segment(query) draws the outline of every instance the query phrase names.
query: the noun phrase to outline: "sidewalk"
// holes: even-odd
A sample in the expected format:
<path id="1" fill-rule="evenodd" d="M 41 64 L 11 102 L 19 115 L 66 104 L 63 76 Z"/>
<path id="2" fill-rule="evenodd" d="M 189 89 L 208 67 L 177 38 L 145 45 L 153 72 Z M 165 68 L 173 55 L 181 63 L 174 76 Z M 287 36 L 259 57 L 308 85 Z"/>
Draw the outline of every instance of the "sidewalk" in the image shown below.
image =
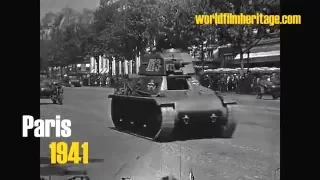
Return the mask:
<path id="1" fill-rule="evenodd" d="M 241 108 L 250 108 L 262 110 L 264 109 L 270 111 L 280 111 L 280 98 L 276 100 L 273 99 L 270 95 L 266 95 L 261 99 L 257 99 L 255 95 L 238 94 L 232 93 L 222 93 L 222 96 L 225 96 L 237 102 L 240 109 Z"/>

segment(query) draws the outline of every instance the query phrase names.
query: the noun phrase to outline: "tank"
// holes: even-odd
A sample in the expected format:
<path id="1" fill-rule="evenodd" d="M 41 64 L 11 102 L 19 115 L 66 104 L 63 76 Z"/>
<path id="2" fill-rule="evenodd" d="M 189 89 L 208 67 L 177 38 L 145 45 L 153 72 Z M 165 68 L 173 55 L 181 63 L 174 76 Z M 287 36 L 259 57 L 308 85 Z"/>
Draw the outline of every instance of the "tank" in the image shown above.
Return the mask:
<path id="1" fill-rule="evenodd" d="M 158 52 L 142 56 L 140 61 L 139 74 L 125 83 L 123 87 L 115 91 L 116 92 L 108 97 L 111 98 L 111 116 L 115 129 L 156 141 L 168 141 L 188 137 L 189 135 L 200 134 L 205 136 L 225 138 L 231 138 L 236 128 L 237 124 L 233 116 L 232 109 L 236 102 L 228 100 L 212 90 L 202 86 L 197 81 L 194 67 L 192 61 L 194 60 L 188 53 L 184 52 L 180 49 L 167 49 Z"/>

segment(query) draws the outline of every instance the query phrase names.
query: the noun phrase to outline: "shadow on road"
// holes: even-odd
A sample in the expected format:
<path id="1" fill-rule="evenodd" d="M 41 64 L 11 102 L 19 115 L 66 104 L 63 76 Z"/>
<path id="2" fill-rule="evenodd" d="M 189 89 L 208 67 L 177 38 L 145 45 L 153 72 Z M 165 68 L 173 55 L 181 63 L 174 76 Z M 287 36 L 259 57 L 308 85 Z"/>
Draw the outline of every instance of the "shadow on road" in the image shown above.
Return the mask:
<path id="1" fill-rule="evenodd" d="M 260 100 L 269 100 L 267 101 L 271 100 L 275 100 L 273 101 L 280 100 L 280 98 L 276 99 L 274 99 L 271 97 L 272 98 L 268 97 L 270 98 L 263 98 Z"/>
<path id="2" fill-rule="evenodd" d="M 40 105 L 56 105 L 53 103 L 44 103 L 40 102 Z"/>
<path id="3" fill-rule="evenodd" d="M 74 177 L 70 179 L 76 179 L 76 177 L 79 177 L 81 179 L 89 179 L 87 171 L 84 166 L 72 164 L 56 165 L 52 165 L 50 162 L 50 158 L 48 157 L 40 157 L 40 176 L 74 176 Z M 89 157 L 89 163 L 100 163 L 104 162 L 104 159 L 90 159 Z"/>
<path id="4" fill-rule="evenodd" d="M 69 170 L 67 166 L 62 167 L 64 166 L 51 165 L 47 165 L 49 166 L 41 167 L 40 168 L 40 176 L 62 176 L 79 175 L 87 175 L 87 171 L 85 170 Z M 71 166 L 72 165 L 68 166 L 71 167 Z"/>
<path id="5" fill-rule="evenodd" d="M 116 127 L 110 127 L 108 128 L 122 133 L 124 133 L 133 136 L 143 139 L 145 139 L 149 141 L 152 141 L 158 143 L 166 143 L 180 141 L 197 140 L 205 139 L 209 139 L 218 138 L 217 134 L 214 134 L 214 133 L 210 135 L 207 134 L 202 131 L 197 131 L 192 133 L 184 134 L 179 135 L 179 137 L 170 137 L 170 139 L 166 139 L 154 140 L 151 138 L 142 136 L 137 134 L 131 133 L 127 131 L 123 131 L 115 128 Z"/>
<path id="6" fill-rule="evenodd" d="M 50 159 L 49 157 L 40 157 L 40 165 L 49 165 L 51 164 Z M 89 158 L 89 163 L 100 163 L 104 162 L 104 159 L 94 158 Z M 82 156 L 81 154 L 80 157 Z"/>

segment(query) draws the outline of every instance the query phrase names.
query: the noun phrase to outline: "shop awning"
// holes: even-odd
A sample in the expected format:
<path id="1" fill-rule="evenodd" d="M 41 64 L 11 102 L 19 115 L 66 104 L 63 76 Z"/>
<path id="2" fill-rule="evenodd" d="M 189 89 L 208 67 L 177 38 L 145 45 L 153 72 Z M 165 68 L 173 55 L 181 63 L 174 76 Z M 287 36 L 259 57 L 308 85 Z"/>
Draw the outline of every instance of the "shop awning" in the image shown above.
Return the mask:
<path id="1" fill-rule="evenodd" d="M 204 71 L 204 74 L 213 73 L 239 73 L 241 68 L 237 68 L 233 69 L 229 68 L 219 68 L 215 69 L 209 69 Z M 249 68 L 249 71 L 254 72 L 263 73 L 267 73 L 280 72 L 280 68 L 272 67 L 273 68 L 265 67 L 255 67 L 253 68 Z M 247 68 L 242 69 L 246 72 L 247 70 Z"/>
<path id="2" fill-rule="evenodd" d="M 107 72 L 107 68 L 103 68 L 102 72 L 101 73 L 103 74 Z"/>
<path id="3" fill-rule="evenodd" d="M 97 71 L 98 70 L 94 69 L 89 73 L 96 73 Z"/>
<path id="4" fill-rule="evenodd" d="M 260 57 L 256 57 L 252 58 L 250 54 L 250 58 L 249 62 L 250 64 L 253 63 L 257 63 L 272 62 L 280 62 L 280 53 L 279 55 L 269 56 Z M 228 64 L 240 64 L 240 60 L 239 59 L 235 59 L 237 60 L 229 61 Z M 245 64 L 246 62 L 247 64 L 247 58 L 243 58 Z"/>
<path id="5" fill-rule="evenodd" d="M 275 50 L 277 51 L 260 52 L 254 53 L 250 53 L 249 55 L 250 59 L 253 58 L 260 58 L 265 57 L 276 56 L 280 56 L 280 50 Z M 248 58 L 248 54 L 246 53 L 244 54 L 243 55 L 243 59 L 247 59 Z M 235 58 L 235 60 L 240 59 L 240 55 L 237 55 Z"/>

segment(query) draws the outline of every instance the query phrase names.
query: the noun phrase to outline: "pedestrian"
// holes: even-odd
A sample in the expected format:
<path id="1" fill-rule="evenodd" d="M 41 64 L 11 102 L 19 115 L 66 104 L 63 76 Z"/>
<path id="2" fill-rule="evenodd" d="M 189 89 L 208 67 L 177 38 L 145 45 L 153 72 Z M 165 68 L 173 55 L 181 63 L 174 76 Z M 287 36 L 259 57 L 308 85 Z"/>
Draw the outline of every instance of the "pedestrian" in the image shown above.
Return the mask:
<path id="1" fill-rule="evenodd" d="M 276 73 L 273 73 L 270 79 L 273 84 L 279 85 L 280 84 L 280 80 Z"/>

